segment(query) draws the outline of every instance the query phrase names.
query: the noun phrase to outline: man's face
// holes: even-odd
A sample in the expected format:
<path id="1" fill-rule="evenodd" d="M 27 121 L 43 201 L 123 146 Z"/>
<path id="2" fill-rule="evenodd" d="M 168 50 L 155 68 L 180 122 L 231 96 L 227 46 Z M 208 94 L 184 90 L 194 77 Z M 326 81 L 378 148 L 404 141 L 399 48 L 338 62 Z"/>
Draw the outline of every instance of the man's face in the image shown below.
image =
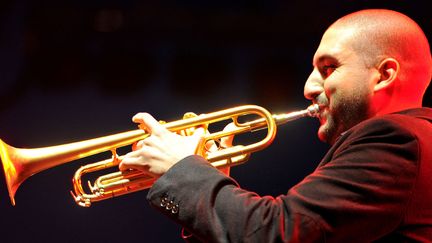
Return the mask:
<path id="1" fill-rule="evenodd" d="M 319 138 L 323 141 L 333 144 L 340 134 L 353 126 L 369 117 L 370 105 L 374 82 L 377 77 L 377 70 L 373 67 L 367 67 L 361 55 L 354 49 L 352 44 L 356 41 L 360 41 L 354 29 L 345 29 L 333 27 L 326 31 L 316 52 L 313 59 L 313 70 L 305 84 L 304 91 L 305 97 L 315 103 L 319 104 L 321 108 L 319 119 L 321 124 L 318 133 Z"/>

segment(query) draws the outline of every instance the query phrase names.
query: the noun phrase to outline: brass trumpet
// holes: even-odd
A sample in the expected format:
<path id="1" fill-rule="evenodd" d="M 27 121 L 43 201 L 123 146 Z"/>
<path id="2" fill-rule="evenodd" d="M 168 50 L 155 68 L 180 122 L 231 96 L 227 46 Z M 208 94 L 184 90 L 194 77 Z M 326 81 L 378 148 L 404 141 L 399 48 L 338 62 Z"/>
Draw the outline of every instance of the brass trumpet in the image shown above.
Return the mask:
<path id="1" fill-rule="evenodd" d="M 82 186 L 81 179 L 84 174 L 109 168 L 118 165 L 123 157 L 117 155 L 116 149 L 128 145 L 132 144 L 149 136 L 150 134 L 141 129 L 134 130 L 82 141 L 47 147 L 30 149 L 13 147 L 0 140 L 0 153 L 10 198 L 13 205 L 15 205 L 15 194 L 20 184 L 32 175 L 44 170 L 75 160 L 107 151 L 112 151 L 112 158 L 83 166 L 77 170 L 73 178 L 73 189 L 72 195 L 79 206 L 88 207 L 94 202 L 141 190 L 151 187 L 156 179 L 143 172 L 135 170 L 114 172 L 98 177 L 93 184 L 88 181 L 90 193 L 86 193 Z M 251 105 L 246 105 L 218 111 L 198 116 L 194 115 L 187 115 L 183 119 L 163 124 L 168 130 L 178 133 L 201 126 L 207 127 L 211 124 L 231 119 L 235 126 L 233 131 L 220 131 L 206 134 L 202 141 L 203 146 L 210 141 L 217 141 L 222 138 L 263 129 L 267 129 L 266 137 L 261 140 L 247 145 L 235 145 L 228 148 L 220 148 L 215 151 L 208 151 L 199 147 L 200 154 L 214 166 L 218 168 L 229 167 L 243 163 L 248 159 L 251 153 L 264 149 L 271 144 L 276 134 L 276 126 L 298 118 L 309 116 L 312 117 L 318 114 L 319 106 L 315 104 L 304 110 L 281 114 L 272 115 L 269 111 L 259 106 Z M 244 123 L 238 119 L 249 115 L 259 116 L 259 118 Z"/>

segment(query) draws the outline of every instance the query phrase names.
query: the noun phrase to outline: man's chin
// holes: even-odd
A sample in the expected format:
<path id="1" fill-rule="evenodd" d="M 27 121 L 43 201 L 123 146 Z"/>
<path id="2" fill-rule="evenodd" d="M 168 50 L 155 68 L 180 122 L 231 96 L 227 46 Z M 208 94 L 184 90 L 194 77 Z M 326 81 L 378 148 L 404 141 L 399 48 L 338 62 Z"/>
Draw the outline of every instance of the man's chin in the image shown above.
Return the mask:
<path id="1" fill-rule="evenodd" d="M 331 128 L 330 130 L 331 127 L 327 126 L 330 124 L 327 122 L 326 122 L 320 126 L 318 130 L 318 137 L 321 141 L 327 143 L 332 144 L 334 143 L 334 139 L 333 136 L 335 134 L 331 132 L 333 132 Z"/>
<path id="2" fill-rule="evenodd" d="M 321 125 L 318 130 L 318 136 L 319 140 L 321 140 L 323 142 L 328 142 L 328 135 L 326 131 L 325 125 Z"/>

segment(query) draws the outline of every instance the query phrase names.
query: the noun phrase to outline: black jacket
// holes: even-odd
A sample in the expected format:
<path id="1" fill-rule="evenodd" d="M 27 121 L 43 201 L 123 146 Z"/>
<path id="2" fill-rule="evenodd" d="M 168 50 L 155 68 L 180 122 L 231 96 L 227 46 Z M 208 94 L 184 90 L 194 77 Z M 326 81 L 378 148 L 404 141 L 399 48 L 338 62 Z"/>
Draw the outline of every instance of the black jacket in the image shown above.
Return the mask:
<path id="1" fill-rule="evenodd" d="M 330 149 L 314 172 L 283 195 L 275 198 L 268 196 L 262 197 L 254 193 L 241 189 L 234 180 L 215 169 L 200 156 L 191 156 L 184 159 L 171 168 L 166 174 L 159 178 L 148 193 L 148 199 L 153 206 L 180 224 L 188 231 L 203 242 L 362 242 L 381 241 L 402 242 L 407 241 L 432 242 L 432 109 L 420 108 L 368 119 L 345 132 Z"/>

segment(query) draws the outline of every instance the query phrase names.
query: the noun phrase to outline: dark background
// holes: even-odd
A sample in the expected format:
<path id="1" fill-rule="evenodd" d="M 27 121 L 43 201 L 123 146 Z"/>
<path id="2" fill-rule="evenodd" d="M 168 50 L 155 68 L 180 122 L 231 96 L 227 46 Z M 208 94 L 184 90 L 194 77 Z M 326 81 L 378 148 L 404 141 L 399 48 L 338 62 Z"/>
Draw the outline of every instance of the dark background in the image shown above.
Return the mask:
<path id="1" fill-rule="evenodd" d="M 418 22 L 430 39 L 432 22 L 426 1 L 275 1 L 146 1 L 130 0 L 56 1 L 2 0 L 0 4 L 0 138 L 13 146 L 30 148 L 60 144 L 107 135 L 136 128 L 130 119 L 137 111 L 151 112 L 158 119 L 177 120 L 187 111 L 203 113 L 244 104 L 255 104 L 263 106 L 275 113 L 303 109 L 310 103 L 303 98 L 303 84 L 312 69 L 311 59 L 327 26 L 340 17 L 350 12 L 366 8 L 387 8 L 401 11 Z M 96 203 L 89 208 L 83 208 L 76 205 L 69 193 L 72 188 L 71 179 L 75 171 L 82 165 L 110 157 L 108 153 L 76 161 L 41 172 L 27 179 L 18 190 L 16 197 L 17 205 L 11 207 L 2 173 L 0 180 L 0 242 L 180 242 L 180 227 L 151 208 L 145 198 L 145 191 Z M 255 191 L 262 195 L 276 196 L 283 193 L 313 170 L 329 147 L 316 139 L 317 120 L 303 119 L 280 127 L 275 141 L 268 149 L 254 154 L 247 164 L 232 168 L 232 176 L 246 189 Z M 425 106 L 432 106 L 429 90 L 425 100 Z"/>

